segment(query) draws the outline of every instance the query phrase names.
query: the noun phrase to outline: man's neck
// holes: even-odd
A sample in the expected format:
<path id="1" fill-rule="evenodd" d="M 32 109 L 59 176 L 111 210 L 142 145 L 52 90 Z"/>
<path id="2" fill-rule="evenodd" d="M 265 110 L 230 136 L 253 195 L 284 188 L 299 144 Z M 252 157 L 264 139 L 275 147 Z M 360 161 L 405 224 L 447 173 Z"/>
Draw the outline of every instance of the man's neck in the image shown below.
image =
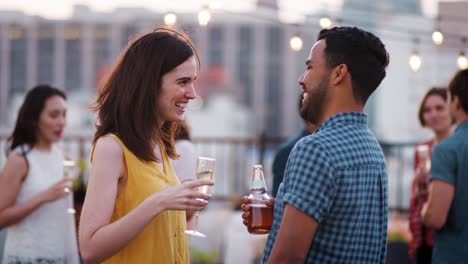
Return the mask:
<path id="1" fill-rule="evenodd" d="M 324 110 L 320 123 L 321 124 L 324 122 L 329 118 L 335 115 L 340 113 L 351 112 L 363 112 L 364 108 L 363 105 L 356 103 L 352 103 L 348 102 L 346 103 L 338 102 L 336 103 L 332 103 Z"/>
<path id="2" fill-rule="evenodd" d="M 461 112 L 457 113 L 455 117 L 456 121 L 457 126 L 458 125 L 465 121 L 468 121 L 468 113 L 464 112 Z"/>

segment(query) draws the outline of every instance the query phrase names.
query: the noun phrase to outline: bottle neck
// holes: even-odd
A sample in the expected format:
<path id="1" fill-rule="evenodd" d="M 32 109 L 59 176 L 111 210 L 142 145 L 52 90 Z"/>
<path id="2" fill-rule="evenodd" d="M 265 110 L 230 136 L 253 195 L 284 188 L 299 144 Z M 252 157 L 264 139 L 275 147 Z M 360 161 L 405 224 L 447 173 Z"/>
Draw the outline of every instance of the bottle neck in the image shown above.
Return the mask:
<path id="1" fill-rule="evenodd" d="M 262 168 L 260 167 L 254 167 L 252 176 L 251 181 L 250 188 L 251 192 L 258 192 L 256 193 L 266 192 L 267 190 L 265 181 Z"/>
<path id="2" fill-rule="evenodd" d="M 267 191 L 266 187 L 264 188 L 252 188 L 250 189 L 251 193 L 262 194 L 262 193 L 266 193 Z"/>

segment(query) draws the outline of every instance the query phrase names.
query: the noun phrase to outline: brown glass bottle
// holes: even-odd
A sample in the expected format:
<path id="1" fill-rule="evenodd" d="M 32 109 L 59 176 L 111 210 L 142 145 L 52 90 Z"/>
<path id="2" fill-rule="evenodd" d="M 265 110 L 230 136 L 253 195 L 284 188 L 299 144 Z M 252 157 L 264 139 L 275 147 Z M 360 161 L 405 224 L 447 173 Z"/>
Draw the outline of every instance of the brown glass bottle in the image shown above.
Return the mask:
<path id="1" fill-rule="evenodd" d="M 271 200 L 271 196 L 267 193 L 267 189 L 263 171 L 262 165 L 254 165 L 251 179 L 249 200 L 251 200 L 251 205 L 250 214 L 248 218 L 247 223 L 248 232 L 252 234 L 265 234 L 269 232 L 271 228 L 273 219 L 273 207 L 270 206 L 268 202 Z"/>

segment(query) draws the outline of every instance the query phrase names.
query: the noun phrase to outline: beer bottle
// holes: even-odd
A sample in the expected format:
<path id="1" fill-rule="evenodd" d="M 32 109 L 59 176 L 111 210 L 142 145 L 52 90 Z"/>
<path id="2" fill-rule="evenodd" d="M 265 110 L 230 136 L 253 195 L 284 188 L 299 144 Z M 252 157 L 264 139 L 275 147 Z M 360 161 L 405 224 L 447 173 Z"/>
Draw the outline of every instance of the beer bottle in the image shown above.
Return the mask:
<path id="1" fill-rule="evenodd" d="M 251 200 L 250 208 L 250 214 L 248 218 L 247 223 L 248 232 L 252 234 L 265 234 L 269 232 L 271 228 L 272 224 L 273 216 L 273 208 L 267 202 L 272 198 L 267 192 L 266 182 L 264 177 L 262 165 L 254 165 L 252 174 L 251 179 L 250 190 L 250 194 L 248 198 Z"/>

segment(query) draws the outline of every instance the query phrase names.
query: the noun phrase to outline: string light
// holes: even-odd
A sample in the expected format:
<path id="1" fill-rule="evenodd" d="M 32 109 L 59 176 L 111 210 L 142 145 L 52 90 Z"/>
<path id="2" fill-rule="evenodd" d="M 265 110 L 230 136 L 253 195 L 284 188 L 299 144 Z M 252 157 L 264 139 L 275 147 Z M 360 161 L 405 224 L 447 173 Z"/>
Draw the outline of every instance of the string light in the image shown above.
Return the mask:
<path id="1" fill-rule="evenodd" d="M 211 15 L 210 8 L 220 8 L 220 3 L 215 0 L 214 1 L 210 1 L 210 5 L 204 5 L 202 9 L 198 12 L 198 21 L 200 26 L 207 26 L 211 19 Z M 432 33 L 432 40 L 435 45 L 439 45 L 443 44 L 445 37 L 440 28 L 440 17 L 438 17 L 436 24 L 435 29 Z M 415 50 L 410 56 L 409 61 L 410 68 L 415 72 L 416 72 L 421 68 L 422 64 L 422 59 L 419 53 Z M 303 46 L 303 41 L 299 34 L 295 34 L 290 38 L 289 43 L 291 49 L 295 51 L 300 51 Z M 468 68 L 468 58 L 462 50 L 457 57 L 457 64 L 460 69 L 464 69 Z M 165 25 L 170 26 L 176 25 L 177 19 L 177 15 L 173 12 L 168 12 L 164 17 L 164 21 Z M 333 20 L 328 16 L 322 16 L 319 20 L 320 27 L 325 29 L 332 28 Z M 466 38 L 464 36 L 463 40 L 464 44 L 466 42 Z M 417 42 L 419 43 L 419 39 Z"/>
<path id="2" fill-rule="evenodd" d="M 169 13 L 165 14 L 164 18 L 164 22 L 166 26 L 174 26 L 176 24 L 177 18 L 176 14 L 172 12 L 167 12 Z"/>
<path id="3" fill-rule="evenodd" d="M 420 68 L 422 64 L 422 60 L 421 57 L 417 51 L 414 51 L 411 55 L 409 59 L 409 64 L 411 69 L 415 72 L 417 72 Z"/>
<path id="4" fill-rule="evenodd" d="M 457 59 L 457 64 L 459 68 L 459 69 L 463 70 L 468 68 L 468 60 L 465 54 L 463 53 L 465 52 L 460 52 L 460 53 Z"/>
<path id="5" fill-rule="evenodd" d="M 321 17 L 319 21 L 320 26 L 324 29 L 326 29 L 331 28 L 332 24 L 332 21 L 330 17 L 324 16 L 325 17 Z"/>
<path id="6" fill-rule="evenodd" d="M 444 40 L 444 36 L 440 30 L 436 29 L 432 34 L 432 39 L 434 44 L 436 45 L 440 45 L 442 44 Z"/>
<path id="7" fill-rule="evenodd" d="M 457 64 L 459 68 L 459 69 L 463 70 L 468 68 L 468 60 L 464 52 L 465 46 L 468 38 L 464 37 L 462 38 L 461 39 L 461 50 L 458 56 L 457 60 Z"/>
<path id="8" fill-rule="evenodd" d="M 414 50 L 410 56 L 409 59 L 409 65 L 410 67 L 413 72 L 417 72 L 420 68 L 422 64 L 422 60 L 420 55 L 418 51 L 419 42 L 420 42 L 419 38 L 413 38 L 413 42 Z"/>
<path id="9" fill-rule="evenodd" d="M 300 51 L 302 49 L 303 45 L 303 41 L 299 34 L 296 34 L 291 37 L 289 42 L 290 46 L 293 51 Z"/>
<path id="10" fill-rule="evenodd" d="M 211 14 L 208 8 L 206 6 L 202 8 L 198 14 L 198 19 L 200 26 L 207 26 L 211 18 Z"/>
<path id="11" fill-rule="evenodd" d="M 442 44 L 444 40 L 444 36 L 440 29 L 441 18 L 442 17 L 438 16 L 435 21 L 435 28 L 432 34 L 432 39 L 434 44 L 436 45 L 440 45 Z"/>

